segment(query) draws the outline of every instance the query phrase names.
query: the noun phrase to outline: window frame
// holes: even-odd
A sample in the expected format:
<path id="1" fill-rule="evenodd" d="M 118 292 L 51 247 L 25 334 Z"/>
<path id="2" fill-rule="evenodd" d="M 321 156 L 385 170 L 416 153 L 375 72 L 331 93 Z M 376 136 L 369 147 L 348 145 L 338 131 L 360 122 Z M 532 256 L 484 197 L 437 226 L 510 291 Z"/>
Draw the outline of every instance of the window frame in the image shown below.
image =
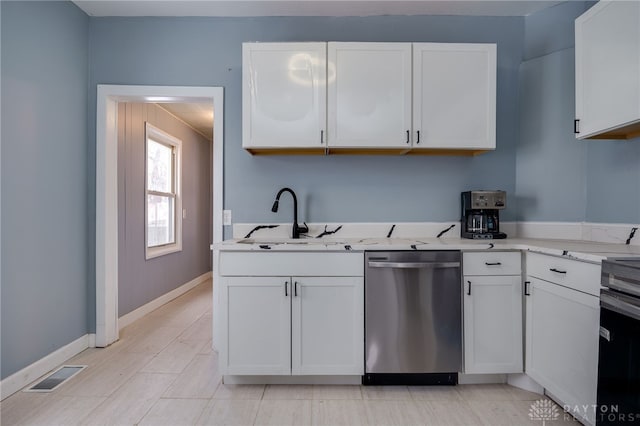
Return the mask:
<path id="1" fill-rule="evenodd" d="M 181 184 L 182 178 L 182 141 L 175 137 L 145 121 L 144 156 L 144 207 L 145 259 L 148 260 L 165 255 L 182 251 L 182 222 L 183 218 L 182 201 L 182 188 Z M 149 195 L 167 196 L 163 193 L 159 193 L 148 188 L 148 153 L 149 139 L 172 148 L 173 154 L 172 162 L 174 205 L 174 230 L 175 242 L 151 247 L 149 247 L 148 236 L 149 223 L 148 210 L 149 203 L 148 201 Z"/>

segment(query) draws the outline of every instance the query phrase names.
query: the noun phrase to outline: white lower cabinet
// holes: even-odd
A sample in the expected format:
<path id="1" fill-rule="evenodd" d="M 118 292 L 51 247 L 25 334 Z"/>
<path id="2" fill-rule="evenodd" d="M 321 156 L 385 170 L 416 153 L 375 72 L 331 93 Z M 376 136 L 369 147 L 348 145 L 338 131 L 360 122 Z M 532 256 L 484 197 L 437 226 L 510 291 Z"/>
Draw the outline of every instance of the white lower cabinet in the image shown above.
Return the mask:
<path id="1" fill-rule="evenodd" d="M 497 251 L 490 250 L 478 252 L 463 252 L 464 293 L 463 297 L 464 315 L 464 369 L 466 374 L 489 374 L 522 373 L 523 369 L 522 306 L 521 254 L 519 251 Z"/>
<path id="2" fill-rule="evenodd" d="M 222 304 L 223 316 L 226 321 L 222 337 L 226 344 L 221 354 L 225 374 L 270 375 L 290 374 L 291 368 L 291 301 L 284 283 L 291 281 L 288 277 L 227 277 L 223 279 Z"/>
<path id="3" fill-rule="evenodd" d="M 231 276 L 221 278 L 222 289 L 221 294 L 221 334 L 220 367 L 223 375 L 363 375 L 364 306 L 363 277 L 345 277 Z"/>
<path id="4" fill-rule="evenodd" d="M 302 277 L 294 279 L 294 293 L 292 299 L 292 331 L 291 340 L 292 348 L 291 373 L 297 375 L 364 375 L 363 366 L 364 352 L 364 304 L 363 281 L 362 277 Z"/>
<path id="5" fill-rule="evenodd" d="M 526 365 L 525 372 L 565 405 L 573 408 L 578 419 L 588 424 L 594 424 L 597 386 L 597 374 L 599 331 L 599 301 L 598 297 L 529 276 L 526 285 Z"/>
<path id="6" fill-rule="evenodd" d="M 465 373 L 470 374 L 481 373 L 485 374 L 500 373 L 521 373 L 523 369 L 522 338 L 522 307 L 521 276 L 465 276 L 464 315 L 465 347 Z"/>

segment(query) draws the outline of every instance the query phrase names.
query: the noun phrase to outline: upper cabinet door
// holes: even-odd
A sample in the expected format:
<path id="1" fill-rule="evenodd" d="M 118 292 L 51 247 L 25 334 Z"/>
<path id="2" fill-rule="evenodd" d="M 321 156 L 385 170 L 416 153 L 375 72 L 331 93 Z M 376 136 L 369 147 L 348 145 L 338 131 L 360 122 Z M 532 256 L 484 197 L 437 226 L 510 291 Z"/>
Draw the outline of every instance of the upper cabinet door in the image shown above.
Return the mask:
<path id="1" fill-rule="evenodd" d="M 366 147 L 373 148 L 410 148 L 411 141 L 411 43 L 328 43 L 328 138 L 329 147 L 356 148 Z"/>
<path id="2" fill-rule="evenodd" d="M 326 124 L 326 43 L 243 43 L 243 147 L 248 150 L 266 148 L 313 148 L 324 149 Z"/>
<path id="3" fill-rule="evenodd" d="M 575 24 L 576 74 L 576 138 L 624 139 L 640 136 L 640 1 L 601 1 L 576 20 Z"/>
<path id="4" fill-rule="evenodd" d="M 430 148 L 492 150 L 496 145 L 496 44 L 413 43 L 413 148 Z"/>

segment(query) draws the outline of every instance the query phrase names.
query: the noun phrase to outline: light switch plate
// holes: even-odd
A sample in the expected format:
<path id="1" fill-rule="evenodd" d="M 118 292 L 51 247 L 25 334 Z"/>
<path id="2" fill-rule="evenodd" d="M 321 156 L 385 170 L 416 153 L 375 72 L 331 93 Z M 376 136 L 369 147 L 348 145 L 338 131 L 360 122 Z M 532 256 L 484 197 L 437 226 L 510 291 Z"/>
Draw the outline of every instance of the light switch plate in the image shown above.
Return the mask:
<path id="1" fill-rule="evenodd" d="M 232 211 L 230 210 L 223 210 L 223 224 L 224 226 L 231 225 L 232 223 Z"/>

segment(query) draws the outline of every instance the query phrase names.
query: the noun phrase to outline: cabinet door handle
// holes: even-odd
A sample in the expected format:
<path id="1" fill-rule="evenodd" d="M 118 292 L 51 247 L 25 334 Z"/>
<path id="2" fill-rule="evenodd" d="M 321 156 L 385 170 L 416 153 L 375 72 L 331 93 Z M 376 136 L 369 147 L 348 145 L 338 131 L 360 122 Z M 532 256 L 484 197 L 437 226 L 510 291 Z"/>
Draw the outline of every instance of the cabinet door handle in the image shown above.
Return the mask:
<path id="1" fill-rule="evenodd" d="M 406 132 L 406 143 L 409 144 L 410 142 L 410 132 L 408 129 Z"/>
<path id="2" fill-rule="evenodd" d="M 297 292 L 298 282 L 296 282 L 298 281 L 294 282 L 294 296 L 296 297 L 298 296 Z"/>
<path id="3" fill-rule="evenodd" d="M 324 130 L 321 130 L 320 133 L 320 143 L 323 144 L 324 142 Z"/>
<path id="4" fill-rule="evenodd" d="M 568 272 L 566 271 L 559 270 L 555 268 L 550 268 L 549 270 L 553 272 L 555 272 L 561 274 L 565 274 Z"/>
<path id="5" fill-rule="evenodd" d="M 288 282 L 285 282 L 285 296 L 288 297 Z"/>
<path id="6" fill-rule="evenodd" d="M 524 284 L 524 292 L 525 296 L 530 296 L 531 294 L 529 290 L 530 281 L 525 281 Z"/>
<path id="7" fill-rule="evenodd" d="M 417 142 L 415 143 L 419 144 L 420 142 L 420 132 L 418 129 L 417 134 Z"/>
<path id="8" fill-rule="evenodd" d="M 498 266 L 502 265 L 501 262 L 485 262 L 485 265 L 488 266 Z"/>
<path id="9" fill-rule="evenodd" d="M 579 119 L 575 119 L 574 122 L 574 134 L 578 134 L 580 133 L 579 128 Z"/>
<path id="10" fill-rule="evenodd" d="M 471 295 L 471 281 L 467 281 L 468 283 L 468 288 L 467 295 Z"/>

